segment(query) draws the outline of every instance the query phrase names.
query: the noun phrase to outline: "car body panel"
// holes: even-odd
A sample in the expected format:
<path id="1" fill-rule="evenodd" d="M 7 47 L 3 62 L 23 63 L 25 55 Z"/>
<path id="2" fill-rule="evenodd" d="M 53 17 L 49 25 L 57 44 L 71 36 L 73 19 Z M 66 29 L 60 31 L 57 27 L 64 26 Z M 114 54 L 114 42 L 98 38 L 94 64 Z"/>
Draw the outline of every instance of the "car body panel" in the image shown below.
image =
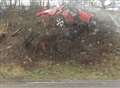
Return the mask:
<path id="1" fill-rule="evenodd" d="M 91 13 L 86 13 L 88 12 L 82 11 L 77 9 L 76 11 L 78 11 L 76 13 L 67 9 L 64 8 L 64 6 L 59 6 L 61 7 L 56 7 L 49 9 L 37 12 L 36 15 L 36 16 L 40 17 L 45 16 L 53 16 L 62 15 L 64 18 L 66 22 L 70 22 L 74 23 L 76 21 L 75 17 L 76 19 L 76 16 L 80 16 L 78 18 L 80 19 L 77 19 L 81 21 L 79 22 L 90 23 L 91 20 L 93 16 Z"/>
<path id="2" fill-rule="evenodd" d="M 91 20 L 93 16 L 92 14 L 82 11 L 79 11 L 80 21 L 88 23 L 90 23 Z"/>

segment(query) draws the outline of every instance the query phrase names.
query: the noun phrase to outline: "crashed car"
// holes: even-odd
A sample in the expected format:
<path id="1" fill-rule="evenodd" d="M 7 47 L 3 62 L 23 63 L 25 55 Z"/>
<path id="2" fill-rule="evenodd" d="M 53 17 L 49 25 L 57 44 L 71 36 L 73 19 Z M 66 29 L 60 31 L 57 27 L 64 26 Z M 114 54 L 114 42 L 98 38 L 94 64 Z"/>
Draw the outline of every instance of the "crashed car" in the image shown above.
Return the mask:
<path id="1" fill-rule="evenodd" d="M 42 11 L 38 11 L 36 14 L 36 16 L 40 17 L 44 16 L 42 17 L 51 16 L 59 16 L 57 17 L 61 16 L 61 18 L 56 19 L 56 23 L 57 21 L 56 25 L 63 27 L 63 25 L 66 23 L 64 22 L 68 23 L 66 22 L 74 24 L 75 23 L 80 24 L 76 22 L 79 20 L 79 21 L 87 24 L 91 24 L 91 22 L 94 16 L 93 14 L 83 11 L 77 8 L 68 6 L 66 5 L 67 6 L 64 5 L 63 7 L 63 5 L 59 7 L 50 8 L 52 9 L 47 9 Z"/>
<path id="2" fill-rule="evenodd" d="M 66 35 L 71 36 L 72 33 L 74 37 L 75 36 L 81 34 L 79 33 L 81 28 L 84 29 L 90 29 L 91 27 L 91 30 L 93 26 L 94 28 L 96 24 L 96 22 L 97 21 L 93 20 L 94 16 L 93 14 L 83 11 L 81 9 L 73 7 L 67 5 L 63 5 L 61 6 L 52 8 L 41 11 L 38 11 L 36 14 L 37 17 L 42 17 L 43 19 L 47 17 L 56 17 L 56 23 L 55 25 L 60 28 L 64 31 L 65 29 L 69 27 L 70 28 L 69 32 L 68 30 L 66 34 L 65 32 Z M 82 28 L 83 26 L 87 28 Z"/>
<path id="3" fill-rule="evenodd" d="M 93 14 L 83 11 L 81 9 L 73 7 L 67 5 L 63 5 L 61 6 L 48 9 L 41 10 L 36 13 L 36 16 L 41 19 L 37 21 L 39 22 L 37 23 L 42 23 L 38 21 L 49 19 L 47 18 L 53 18 L 55 19 L 50 19 L 50 22 L 51 26 L 53 24 L 55 24 L 55 25 L 53 29 L 54 29 L 55 29 L 55 31 L 49 32 L 48 31 L 47 29 L 47 31 L 47 33 L 43 35 L 40 37 L 39 38 L 38 44 L 35 46 L 39 46 L 39 48 L 38 47 L 36 49 L 38 50 L 40 47 L 40 49 L 45 52 L 49 51 L 54 50 L 58 52 L 64 51 L 64 49 L 62 50 L 61 48 L 62 44 L 60 43 L 68 42 L 68 41 L 72 42 L 77 39 L 80 39 L 80 36 L 82 32 L 81 30 L 89 29 L 93 29 L 91 27 L 95 26 L 96 24 L 97 23 L 93 20 L 94 16 Z M 43 21 L 43 23 L 45 23 L 49 22 L 49 21 Z M 50 26 L 48 29 L 52 31 L 52 29 Z M 46 27 L 47 28 L 43 28 L 43 30 L 45 30 L 48 28 Z M 43 26 L 42 24 L 41 26 Z M 55 23 L 54 22 L 55 20 Z"/>

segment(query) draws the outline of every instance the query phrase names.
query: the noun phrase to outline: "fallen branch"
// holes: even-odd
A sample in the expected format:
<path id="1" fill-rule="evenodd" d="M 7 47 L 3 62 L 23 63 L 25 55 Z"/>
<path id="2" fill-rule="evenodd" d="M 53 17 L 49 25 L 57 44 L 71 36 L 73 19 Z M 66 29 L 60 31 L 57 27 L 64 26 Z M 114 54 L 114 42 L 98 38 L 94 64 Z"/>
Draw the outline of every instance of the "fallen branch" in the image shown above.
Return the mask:
<path id="1" fill-rule="evenodd" d="M 20 32 L 21 32 L 23 28 L 19 28 L 18 30 L 14 32 L 11 36 L 14 37 Z"/>

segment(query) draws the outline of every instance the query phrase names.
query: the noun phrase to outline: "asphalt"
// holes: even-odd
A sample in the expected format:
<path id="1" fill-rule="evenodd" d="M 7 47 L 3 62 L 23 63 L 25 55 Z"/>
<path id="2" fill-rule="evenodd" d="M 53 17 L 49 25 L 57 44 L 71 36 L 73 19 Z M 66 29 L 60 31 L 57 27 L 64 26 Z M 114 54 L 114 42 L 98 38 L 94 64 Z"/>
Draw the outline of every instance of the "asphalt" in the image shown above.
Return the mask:
<path id="1" fill-rule="evenodd" d="M 48 82 L 0 82 L 0 88 L 120 88 L 120 81 L 92 81 L 88 80 L 90 81 L 66 81 L 54 82 L 56 81 Z"/>

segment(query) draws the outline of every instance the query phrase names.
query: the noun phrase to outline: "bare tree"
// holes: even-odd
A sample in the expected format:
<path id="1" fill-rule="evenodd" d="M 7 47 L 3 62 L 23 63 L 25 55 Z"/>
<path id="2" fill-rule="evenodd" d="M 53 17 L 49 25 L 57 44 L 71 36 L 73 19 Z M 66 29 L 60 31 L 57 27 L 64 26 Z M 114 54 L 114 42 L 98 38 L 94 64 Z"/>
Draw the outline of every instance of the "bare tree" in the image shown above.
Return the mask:
<path id="1" fill-rule="evenodd" d="M 18 4 L 20 8 L 21 5 L 21 0 L 18 0 Z"/>
<path id="2" fill-rule="evenodd" d="M 105 1 L 107 0 L 100 0 L 101 4 L 102 4 L 102 8 L 105 9 L 106 8 L 105 5 Z"/>
<path id="3" fill-rule="evenodd" d="M 35 7 L 39 6 L 39 4 L 40 0 L 30 0 L 30 7 Z"/>
<path id="4" fill-rule="evenodd" d="M 14 9 L 16 7 L 18 0 L 14 0 Z"/>
<path id="5" fill-rule="evenodd" d="M 42 1 L 40 0 L 39 5 L 42 6 Z"/>
<path id="6" fill-rule="evenodd" d="M 50 0 L 47 0 L 47 8 L 50 8 Z"/>
<path id="7" fill-rule="evenodd" d="M 9 5 L 11 9 L 12 7 L 12 1 L 14 0 L 9 0 Z"/>
<path id="8" fill-rule="evenodd" d="M 7 7 L 7 1 L 5 0 L 1 0 L 0 5 L 2 7 Z"/>

